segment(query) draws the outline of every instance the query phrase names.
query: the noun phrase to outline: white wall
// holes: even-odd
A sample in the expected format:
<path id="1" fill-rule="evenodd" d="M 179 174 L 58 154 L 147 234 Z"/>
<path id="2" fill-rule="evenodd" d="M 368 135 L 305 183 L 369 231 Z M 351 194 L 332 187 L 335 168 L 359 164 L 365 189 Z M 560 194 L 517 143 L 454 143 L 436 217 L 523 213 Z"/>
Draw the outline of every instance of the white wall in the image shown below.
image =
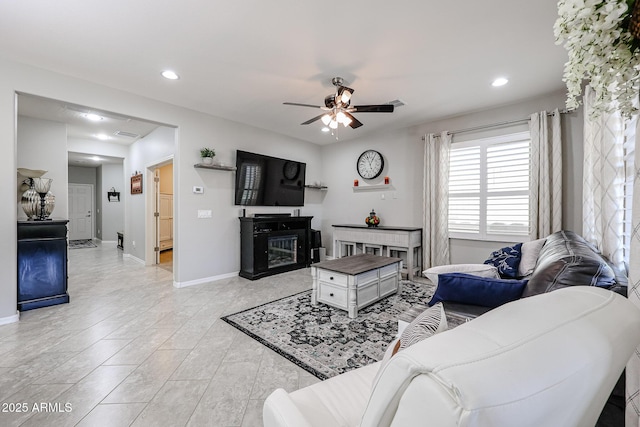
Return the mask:
<path id="1" fill-rule="evenodd" d="M 538 98 L 507 106 L 486 110 L 390 132 L 370 135 L 356 140 L 341 142 L 323 147 L 323 179 L 329 187 L 323 206 L 323 245 L 332 252 L 332 224 L 361 223 L 373 207 L 384 225 L 409 226 L 422 226 L 422 205 L 423 155 L 424 143 L 421 138 L 428 133 L 438 133 L 445 130 L 452 131 L 490 124 L 527 118 L 534 112 L 545 110 L 550 111 L 564 106 L 564 92 L 556 92 Z M 563 125 L 563 227 L 582 233 L 581 201 L 582 185 L 582 112 L 562 115 Z M 495 249 L 514 242 L 485 242 L 451 239 L 451 259 L 452 263 L 481 262 Z M 356 162 L 359 156 L 365 149 L 374 149 L 382 153 L 385 159 L 385 169 L 379 178 L 370 182 L 364 181 L 356 172 Z M 508 127 L 455 135 L 454 142 L 503 133 L 509 133 L 529 129 L 525 123 Z M 392 189 L 388 191 L 355 192 L 352 187 L 354 179 L 359 179 L 361 184 L 380 184 L 384 176 L 389 176 Z M 402 114 L 402 106 L 395 114 Z"/>
<path id="2" fill-rule="evenodd" d="M 139 259 L 144 260 L 146 247 L 147 227 L 148 212 L 145 204 L 148 199 L 153 203 L 153 197 L 154 185 L 152 180 L 147 179 L 146 169 L 161 162 L 165 161 L 168 157 L 173 156 L 176 150 L 176 140 L 175 129 L 167 127 L 159 127 L 145 137 L 140 139 L 130 146 L 129 153 L 124 163 L 125 176 L 130 177 L 138 172 L 143 174 L 143 194 L 130 194 L 130 180 L 125 193 L 125 206 L 124 249 L 125 253 L 130 254 Z M 148 209 L 153 210 L 153 206 L 151 203 Z M 153 260 L 147 260 L 149 264 Z"/>
<path id="3" fill-rule="evenodd" d="M 100 183 L 98 186 L 99 195 L 96 200 L 101 200 L 101 208 L 100 213 L 101 221 L 99 222 L 100 232 L 97 237 L 104 241 L 116 241 L 118 232 L 124 232 L 124 198 L 128 189 L 125 185 L 124 180 L 124 169 L 122 164 L 105 164 L 100 167 L 99 179 Z M 120 202 L 109 202 L 107 193 L 113 187 L 120 192 Z"/>
<path id="4" fill-rule="evenodd" d="M 67 136 L 66 125 L 56 122 L 25 117 L 20 117 L 17 123 L 17 167 L 48 171 L 43 177 L 53 179 L 50 191 L 55 197 L 55 206 L 51 217 L 68 219 L 67 159 L 66 142 Z M 27 218 L 20 206 L 18 205 L 16 210 L 19 220 Z M 9 200 L 15 200 L 17 195 L 12 195 Z M 9 169 L 15 174 L 16 166 Z"/>

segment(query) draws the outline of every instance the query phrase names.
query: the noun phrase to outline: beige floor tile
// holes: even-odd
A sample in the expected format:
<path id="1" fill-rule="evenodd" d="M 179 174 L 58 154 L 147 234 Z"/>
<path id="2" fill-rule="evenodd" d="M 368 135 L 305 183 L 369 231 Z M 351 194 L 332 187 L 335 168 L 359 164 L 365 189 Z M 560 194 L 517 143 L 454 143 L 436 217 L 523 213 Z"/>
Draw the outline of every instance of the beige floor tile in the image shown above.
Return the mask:
<path id="1" fill-rule="evenodd" d="M 209 382 L 207 381 L 200 381 L 190 380 L 188 381 L 168 381 L 157 394 L 154 398 L 145 408 L 132 425 L 133 426 L 181 426 L 186 425 L 204 392 Z"/>
<path id="2" fill-rule="evenodd" d="M 188 354 L 188 350 L 159 350 L 155 352 L 133 372 L 114 390 L 103 401 L 103 403 L 130 403 L 149 402 L 162 387 L 178 366 L 181 364 Z"/>
<path id="3" fill-rule="evenodd" d="M 258 400 L 249 400 L 242 420 L 241 427 L 262 427 L 263 423 L 262 410 L 263 410 L 264 400 L 260 399 Z"/>
<path id="4" fill-rule="evenodd" d="M 18 426 L 25 422 L 28 418 L 37 413 L 34 409 L 40 407 L 41 402 L 55 402 L 58 396 L 71 387 L 71 384 L 44 384 L 40 385 L 30 385 L 26 386 L 16 393 L 1 402 L 2 411 L 0 413 L 0 423 L 3 427 Z"/>
<path id="5" fill-rule="evenodd" d="M 127 427 L 131 425 L 136 418 L 142 411 L 146 405 L 145 403 L 131 403 L 129 404 L 99 404 L 84 418 L 77 425 L 77 427 Z"/>
<path id="6" fill-rule="evenodd" d="M 67 426 L 73 426 L 83 418 L 108 394 L 133 371 L 134 366 L 102 366 L 60 395 L 55 402 L 47 402 L 56 404 L 60 407 L 34 414 L 22 426 L 29 427 L 54 426 L 58 427 Z"/>

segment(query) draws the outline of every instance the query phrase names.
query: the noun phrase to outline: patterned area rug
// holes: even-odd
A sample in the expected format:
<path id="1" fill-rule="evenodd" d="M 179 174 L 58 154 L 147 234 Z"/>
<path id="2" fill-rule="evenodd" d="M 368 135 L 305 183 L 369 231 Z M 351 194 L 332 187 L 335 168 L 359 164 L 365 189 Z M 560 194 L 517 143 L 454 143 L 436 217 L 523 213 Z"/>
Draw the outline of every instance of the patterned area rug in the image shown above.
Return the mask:
<path id="1" fill-rule="evenodd" d="M 225 321 L 319 378 L 325 379 L 381 360 L 388 345 L 397 334 L 397 320 L 399 315 L 415 304 L 427 304 L 434 290 L 433 285 L 403 281 L 400 293 L 393 295 L 359 311 L 356 319 L 349 319 L 346 311 L 334 308 L 321 303 L 316 306 L 310 304 L 311 291 L 306 291 L 221 318 Z M 464 318 L 447 315 L 450 328 L 465 322 Z"/>
<path id="2" fill-rule="evenodd" d="M 86 239 L 88 240 L 70 240 L 69 243 L 69 249 L 93 248 L 97 247 L 97 245 L 90 239 Z"/>

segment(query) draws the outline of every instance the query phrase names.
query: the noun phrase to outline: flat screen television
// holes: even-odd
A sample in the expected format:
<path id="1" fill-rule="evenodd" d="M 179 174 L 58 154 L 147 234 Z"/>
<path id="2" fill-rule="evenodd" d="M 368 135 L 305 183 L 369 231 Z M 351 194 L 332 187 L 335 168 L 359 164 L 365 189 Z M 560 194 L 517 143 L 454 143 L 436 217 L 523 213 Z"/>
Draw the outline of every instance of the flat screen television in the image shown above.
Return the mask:
<path id="1" fill-rule="evenodd" d="M 304 206 L 305 177 L 306 167 L 305 163 L 284 159 L 238 150 L 236 159 L 235 204 L 245 206 Z"/>

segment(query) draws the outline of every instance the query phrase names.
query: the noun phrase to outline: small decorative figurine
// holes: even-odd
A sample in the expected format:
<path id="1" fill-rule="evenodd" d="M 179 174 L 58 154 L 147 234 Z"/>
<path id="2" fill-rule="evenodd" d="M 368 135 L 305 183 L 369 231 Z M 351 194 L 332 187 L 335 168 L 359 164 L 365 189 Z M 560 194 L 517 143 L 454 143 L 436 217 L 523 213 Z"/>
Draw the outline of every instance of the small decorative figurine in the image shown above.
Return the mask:
<path id="1" fill-rule="evenodd" d="M 369 227 L 376 227 L 380 224 L 380 219 L 376 214 L 373 208 L 368 217 L 365 218 L 365 222 L 368 226 Z"/>

